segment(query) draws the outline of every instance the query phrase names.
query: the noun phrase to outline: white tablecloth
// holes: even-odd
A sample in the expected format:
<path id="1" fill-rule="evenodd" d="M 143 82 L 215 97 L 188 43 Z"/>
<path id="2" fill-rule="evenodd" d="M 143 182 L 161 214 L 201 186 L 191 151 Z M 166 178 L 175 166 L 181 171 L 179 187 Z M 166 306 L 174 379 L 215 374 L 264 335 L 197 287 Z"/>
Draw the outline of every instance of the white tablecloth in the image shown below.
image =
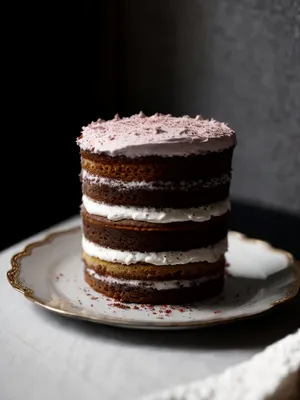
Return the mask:
<path id="1" fill-rule="evenodd" d="M 64 318 L 41 309 L 25 300 L 22 295 L 14 291 L 6 281 L 6 275 L 12 255 L 24 248 L 25 244 L 42 237 L 53 229 L 48 230 L 1 253 L 0 258 L 1 273 L 0 278 L 0 400 L 19 400 L 23 399 L 38 400 L 76 400 L 85 398 L 89 400 L 134 400 L 156 391 L 207 377 L 247 359 L 267 346 L 294 331 L 300 326 L 300 297 L 257 318 L 233 324 L 206 329 L 173 332 L 153 331 L 138 331 L 115 328 Z M 78 218 L 60 224 L 59 229 L 64 229 L 78 224 Z"/>

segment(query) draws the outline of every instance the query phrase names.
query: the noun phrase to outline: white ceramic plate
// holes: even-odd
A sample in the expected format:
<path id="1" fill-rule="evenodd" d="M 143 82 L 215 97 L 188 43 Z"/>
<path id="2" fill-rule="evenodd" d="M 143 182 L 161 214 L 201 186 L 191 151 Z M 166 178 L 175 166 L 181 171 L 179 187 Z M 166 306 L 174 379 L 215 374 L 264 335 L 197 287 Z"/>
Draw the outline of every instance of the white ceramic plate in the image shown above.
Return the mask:
<path id="1" fill-rule="evenodd" d="M 13 287 L 24 294 L 26 298 L 43 307 L 66 316 L 117 326 L 145 329 L 174 329 L 207 326 L 231 321 L 255 315 L 270 309 L 275 305 L 286 301 L 295 296 L 300 286 L 299 269 L 290 254 L 284 251 L 272 248 L 269 244 L 258 240 L 248 238 L 236 232 L 229 232 L 229 250 L 226 255 L 228 263 L 226 280 L 224 293 L 217 298 L 184 306 L 157 306 L 126 304 L 122 304 L 97 293 L 88 287 L 83 278 L 83 264 L 81 260 L 81 233 L 79 227 L 68 231 L 55 233 L 40 242 L 31 244 L 12 258 L 12 268 L 7 274 L 9 281 Z"/>

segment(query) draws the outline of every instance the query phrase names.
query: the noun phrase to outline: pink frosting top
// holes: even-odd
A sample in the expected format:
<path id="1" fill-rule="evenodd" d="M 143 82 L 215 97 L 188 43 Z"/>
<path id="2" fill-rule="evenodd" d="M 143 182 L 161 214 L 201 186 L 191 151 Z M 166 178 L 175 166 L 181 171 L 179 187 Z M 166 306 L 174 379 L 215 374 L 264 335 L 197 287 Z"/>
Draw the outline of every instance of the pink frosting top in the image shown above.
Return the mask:
<path id="1" fill-rule="evenodd" d="M 114 157 L 121 155 L 132 158 L 144 156 L 162 156 L 166 157 L 177 156 L 187 156 L 195 154 L 199 154 L 211 151 L 218 151 L 235 146 L 236 142 L 235 132 L 224 123 L 218 122 L 214 120 L 206 120 L 199 116 L 192 118 L 188 116 L 178 117 L 174 117 L 169 114 L 165 115 L 157 113 L 148 117 L 141 112 L 128 118 L 120 118 L 117 114 L 113 120 L 105 121 L 100 119 L 82 128 L 82 135 L 76 140 L 82 150 L 86 150 L 95 153 L 104 153 Z"/>

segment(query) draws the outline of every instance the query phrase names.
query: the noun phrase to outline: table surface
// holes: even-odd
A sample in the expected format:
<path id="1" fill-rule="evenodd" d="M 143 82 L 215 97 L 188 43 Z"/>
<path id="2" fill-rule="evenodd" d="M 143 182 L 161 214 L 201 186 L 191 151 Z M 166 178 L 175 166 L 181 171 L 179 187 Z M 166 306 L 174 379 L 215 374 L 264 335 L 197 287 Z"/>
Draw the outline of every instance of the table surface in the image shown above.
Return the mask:
<path id="1" fill-rule="evenodd" d="M 79 224 L 78 218 L 74 218 L 12 247 L 0 254 L 0 390 L 0 400 L 19 400 L 26 398 L 33 400 L 61 400 L 75 400 L 85 398 L 92 400 L 117 400 L 137 399 L 158 390 L 204 378 L 223 371 L 227 367 L 248 359 L 256 353 L 300 327 L 300 296 L 287 303 L 278 307 L 256 318 L 216 327 L 183 331 L 138 331 L 111 327 L 65 318 L 42 309 L 26 300 L 23 296 L 12 289 L 6 279 L 6 272 L 9 268 L 11 256 L 23 249 L 26 244 L 40 238 L 56 229 L 65 229 Z"/>

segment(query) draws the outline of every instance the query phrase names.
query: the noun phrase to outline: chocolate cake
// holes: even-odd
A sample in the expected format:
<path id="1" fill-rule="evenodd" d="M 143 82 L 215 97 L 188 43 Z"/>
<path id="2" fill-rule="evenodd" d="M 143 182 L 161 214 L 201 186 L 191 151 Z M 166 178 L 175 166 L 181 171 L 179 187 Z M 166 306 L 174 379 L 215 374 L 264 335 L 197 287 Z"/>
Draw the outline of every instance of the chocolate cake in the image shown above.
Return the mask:
<path id="1" fill-rule="evenodd" d="M 219 294 L 223 289 L 225 260 L 230 204 L 229 197 L 232 155 L 236 142 L 235 133 L 226 124 L 200 117 L 175 117 L 158 113 L 148 117 L 141 113 L 127 118 L 116 117 L 109 121 L 99 120 L 84 127 L 77 141 L 80 147 L 82 171 L 81 175 L 83 195 L 81 212 L 83 232 L 82 242 L 85 280 L 95 290 L 120 301 L 157 304 L 191 302 Z"/>

